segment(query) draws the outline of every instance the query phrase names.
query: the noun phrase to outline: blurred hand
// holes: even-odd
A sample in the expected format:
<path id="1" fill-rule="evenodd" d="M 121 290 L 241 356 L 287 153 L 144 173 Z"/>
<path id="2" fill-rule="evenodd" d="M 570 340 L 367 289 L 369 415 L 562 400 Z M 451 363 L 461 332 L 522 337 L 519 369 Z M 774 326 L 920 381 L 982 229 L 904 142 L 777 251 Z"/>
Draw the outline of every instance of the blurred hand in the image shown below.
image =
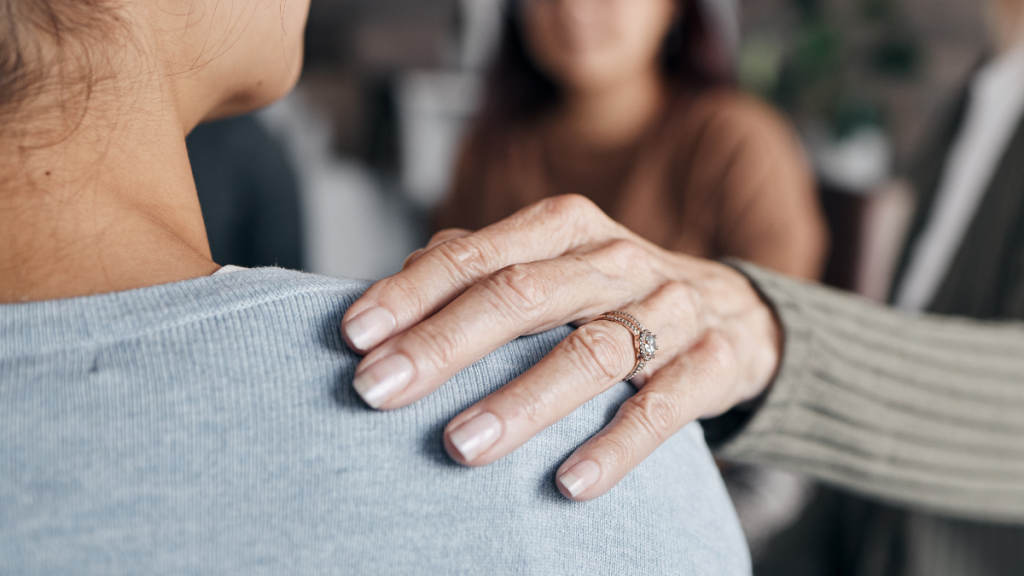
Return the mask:
<path id="1" fill-rule="evenodd" d="M 441 232 L 423 249 L 411 255 L 402 272 L 375 284 L 346 314 L 341 327 L 350 347 L 367 355 L 357 368 L 354 387 L 372 408 L 395 409 L 423 398 L 465 368 L 517 337 L 572 323 L 580 327 L 530 370 L 453 419 L 446 428 L 443 441 L 452 459 L 469 466 L 486 465 L 508 455 L 536 434 L 627 377 L 637 363 L 633 334 L 621 324 L 593 318 L 611 310 L 628 311 L 658 337 L 659 352 L 632 381 L 640 391 L 622 406 L 613 421 L 564 462 L 557 473 L 559 491 L 573 500 L 590 500 L 608 491 L 663 442 L 695 418 L 717 415 L 762 393 L 773 376 L 779 359 L 780 332 L 772 313 L 744 276 L 727 266 L 666 251 L 638 237 L 602 213 L 593 203 L 577 195 L 546 199 L 474 234 L 460 229 Z"/>

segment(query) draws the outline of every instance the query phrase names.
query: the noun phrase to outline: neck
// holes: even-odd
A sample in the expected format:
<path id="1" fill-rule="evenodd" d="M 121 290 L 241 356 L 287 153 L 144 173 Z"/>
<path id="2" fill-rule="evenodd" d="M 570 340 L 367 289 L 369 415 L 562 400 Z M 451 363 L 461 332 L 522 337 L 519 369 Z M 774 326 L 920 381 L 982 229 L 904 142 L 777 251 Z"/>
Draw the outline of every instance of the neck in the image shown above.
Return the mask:
<path id="1" fill-rule="evenodd" d="M 595 146 L 613 147 L 635 141 L 654 120 L 662 107 L 666 94 L 664 84 L 657 70 L 650 70 L 631 78 L 600 89 L 571 91 L 567 94 L 564 106 L 557 122 L 559 128 L 573 138 Z"/>
<path id="2" fill-rule="evenodd" d="M 192 127 L 181 120 L 169 87 L 155 78 L 152 90 L 126 107 L 111 96 L 108 102 L 94 96 L 77 127 L 56 126 L 48 132 L 48 141 L 28 143 L 26 139 L 0 138 L 0 303 L 25 302 L 105 293 L 185 280 L 211 274 L 219 267 L 212 262 L 184 141 L 185 132 Z"/>

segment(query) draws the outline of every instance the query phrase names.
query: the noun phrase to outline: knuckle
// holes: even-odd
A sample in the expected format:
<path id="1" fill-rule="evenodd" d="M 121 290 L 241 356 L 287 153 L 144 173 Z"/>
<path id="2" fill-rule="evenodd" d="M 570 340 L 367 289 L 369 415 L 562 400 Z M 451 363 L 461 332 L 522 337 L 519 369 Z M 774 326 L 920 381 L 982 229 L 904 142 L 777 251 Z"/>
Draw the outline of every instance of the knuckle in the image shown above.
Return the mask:
<path id="1" fill-rule="evenodd" d="M 726 337 L 716 330 L 710 330 L 701 343 L 701 351 L 706 369 L 714 376 L 721 378 L 735 373 L 737 365 L 735 350 Z"/>
<path id="2" fill-rule="evenodd" d="M 615 239 L 607 245 L 606 250 L 614 261 L 622 268 L 631 268 L 646 260 L 647 254 L 643 247 L 635 241 L 627 239 Z"/>
<path id="3" fill-rule="evenodd" d="M 632 238 L 615 238 L 604 243 L 592 253 L 595 267 L 613 278 L 628 278 L 631 284 L 642 284 L 646 286 L 658 281 L 663 278 L 652 255 L 642 243 Z"/>
<path id="4" fill-rule="evenodd" d="M 542 395 L 531 389 L 520 386 L 513 386 L 502 392 L 508 396 L 507 411 L 505 416 L 508 421 L 517 421 L 536 424 L 541 422 L 546 412 L 546 404 Z"/>
<path id="5" fill-rule="evenodd" d="M 714 364 L 718 366 L 726 366 L 734 359 L 732 348 L 726 338 L 718 330 L 711 330 L 707 335 L 705 342 L 706 353 L 711 357 Z"/>
<path id="6" fill-rule="evenodd" d="M 638 449 L 635 441 L 631 436 L 619 433 L 610 433 L 602 436 L 599 447 L 602 463 L 610 465 L 611 469 L 628 467 L 634 462 Z"/>
<path id="7" fill-rule="evenodd" d="M 616 326 L 605 326 L 601 323 L 588 324 L 576 330 L 564 343 L 578 360 L 580 367 L 586 374 L 600 379 L 604 382 L 615 382 L 624 377 L 633 366 L 635 361 L 631 342 L 627 342 L 624 337 L 628 333 L 623 329 L 619 329 L 619 333 L 611 331 Z"/>
<path id="8" fill-rule="evenodd" d="M 691 374 L 684 389 L 688 399 L 700 408 L 697 412 L 707 414 L 708 402 L 715 403 L 715 399 L 721 397 L 738 384 L 738 371 L 735 352 L 729 341 L 715 330 L 710 330 L 694 347 L 687 355 L 686 361 L 690 364 Z"/>
<path id="9" fill-rule="evenodd" d="M 704 329 L 702 320 L 705 316 L 704 309 L 704 300 L 700 291 L 690 282 L 673 280 L 663 283 L 652 295 L 652 301 L 656 303 L 658 307 L 673 310 L 684 316 L 683 325 L 696 327 L 696 332 L 699 333 Z"/>
<path id="10" fill-rule="evenodd" d="M 505 268 L 494 274 L 485 281 L 484 286 L 499 297 L 504 305 L 513 309 L 529 314 L 542 309 L 546 301 L 545 294 L 545 281 L 531 265 L 517 264 Z"/>
<path id="11" fill-rule="evenodd" d="M 703 305 L 703 297 L 699 290 L 690 282 L 682 281 L 670 281 L 661 286 L 658 296 L 671 301 L 677 306 L 681 306 L 695 313 L 702 309 Z"/>
<path id="12" fill-rule="evenodd" d="M 413 357 L 425 360 L 434 371 L 440 373 L 447 373 L 462 357 L 462 352 L 466 347 L 465 333 L 457 327 L 449 327 L 443 330 L 436 327 L 430 323 L 424 323 L 409 333 L 413 340 L 412 346 L 416 349 Z"/>
<path id="13" fill-rule="evenodd" d="M 594 202 L 584 196 L 576 194 L 567 194 L 548 198 L 542 201 L 539 207 L 543 212 L 558 220 L 587 220 L 603 213 Z"/>
<path id="14" fill-rule="evenodd" d="M 401 310 L 423 311 L 428 307 L 425 298 L 426 293 L 405 275 L 399 274 L 384 280 L 387 284 L 383 286 L 382 294 L 377 301 L 396 314 L 401 323 Z"/>
<path id="15" fill-rule="evenodd" d="M 575 214 L 581 211 L 590 210 L 594 205 L 592 201 L 581 195 L 575 194 L 565 194 L 550 198 L 550 204 L 554 212 L 562 213 Z"/>
<path id="16" fill-rule="evenodd" d="M 443 260 L 456 277 L 465 278 L 479 278 L 487 274 L 492 252 L 487 241 L 479 237 L 461 237 L 448 240 L 438 245 L 435 251 L 437 257 Z"/>
<path id="17" fill-rule="evenodd" d="M 665 392 L 648 390 L 642 390 L 627 401 L 624 416 L 633 420 L 635 424 L 663 442 L 674 434 L 678 426 L 682 411 L 677 400 Z"/>
<path id="18" fill-rule="evenodd" d="M 665 283 L 660 288 L 657 296 L 677 302 L 681 302 L 692 307 L 700 300 L 700 294 L 693 285 L 685 281 L 677 281 L 673 280 Z"/>

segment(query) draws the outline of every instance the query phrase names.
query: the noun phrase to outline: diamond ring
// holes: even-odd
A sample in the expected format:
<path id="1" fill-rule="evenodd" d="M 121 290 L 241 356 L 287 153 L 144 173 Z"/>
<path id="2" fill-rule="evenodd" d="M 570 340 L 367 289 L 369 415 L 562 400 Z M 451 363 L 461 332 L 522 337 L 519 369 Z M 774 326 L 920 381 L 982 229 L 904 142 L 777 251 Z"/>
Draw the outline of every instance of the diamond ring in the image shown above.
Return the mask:
<path id="1" fill-rule="evenodd" d="M 656 336 L 650 331 L 645 329 L 641 323 L 633 316 L 623 311 L 613 311 L 598 316 L 595 320 L 603 320 L 615 322 L 627 328 L 633 335 L 637 363 L 631 373 L 623 379 L 627 381 L 632 379 L 645 367 L 646 363 L 655 358 L 655 353 L 658 349 Z"/>

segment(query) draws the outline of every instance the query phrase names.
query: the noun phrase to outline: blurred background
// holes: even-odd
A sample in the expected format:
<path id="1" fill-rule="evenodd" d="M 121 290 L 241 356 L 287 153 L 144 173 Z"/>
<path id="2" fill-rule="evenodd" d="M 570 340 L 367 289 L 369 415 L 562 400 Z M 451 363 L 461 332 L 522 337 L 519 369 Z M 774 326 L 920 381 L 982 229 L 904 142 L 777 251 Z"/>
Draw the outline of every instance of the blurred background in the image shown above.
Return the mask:
<path id="1" fill-rule="evenodd" d="M 375 279 L 397 271 L 406 255 L 426 240 L 425 217 L 447 191 L 460 137 L 479 102 L 482 70 L 494 50 L 503 2 L 499 0 L 313 0 L 307 33 L 306 65 L 296 92 L 255 118 L 272 135 L 292 165 L 299 202 L 304 269 L 326 275 Z M 887 257 L 876 244 L 898 244 L 899 235 L 890 221 L 899 221 L 900 178 L 927 134 L 928 122 L 945 105 L 982 56 L 986 46 L 983 4 L 964 0 L 741 0 L 740 86 L 777 104 L 793 119 L 814 162 L 834 236 L 832 261 L 827 275 L 831 283 L 877 295 L 887 290 Z M 883 234 L 872 234 L 872 199 L 887 207 Z"/>
<path id="2" fill-rule="evenodd" d="M 189 149 L 214 258 L 219 263 L 247 266 L 278 265 L 337 277 L 378 279 L 398 271 L 407 255 L 428 241 L 431 218 L 452 187 L 460 145 L 483 100 L 486 69 L 497 49 L 506 0 L 312 0 L 306 39 L 306 63 L 297 89 L 285 99 L 251 116 L 201 126 L 188 138 Z M 984 3 L 967 0 L 740 0 L 738 4 L 738 53 L 733 57 L 739 89 L 774 104 L 795 128 L 813 168 L 815 187 L 831 234 L 823 281 L 880 301 L 886 300 L 915 205 L 907 174 L 962 94 L 965 83 L 990 52 Z M 837 545 L 818 542 L 828 534 L 823 507 L 828 491 L 815 495 L 809 481 L 778 471 L 721 464 L 761 575 L 840 572 L 792 568 L 818 565 L 804 560 Z"/>

